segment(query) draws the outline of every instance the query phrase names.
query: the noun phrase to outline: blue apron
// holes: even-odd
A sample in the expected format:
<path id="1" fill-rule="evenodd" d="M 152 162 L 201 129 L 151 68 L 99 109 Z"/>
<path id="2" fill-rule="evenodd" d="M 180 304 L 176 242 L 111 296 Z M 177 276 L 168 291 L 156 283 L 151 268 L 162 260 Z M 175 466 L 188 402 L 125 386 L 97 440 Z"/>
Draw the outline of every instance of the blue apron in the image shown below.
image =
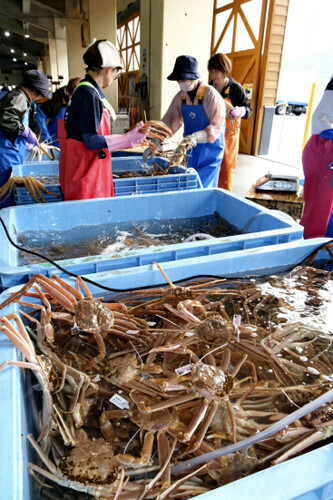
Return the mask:
<path id="1" fill-rule="evenodd" d="M 14 146 L 0 130 L 0 186 L 4 185 L 7 182 L 11 175 L 13 165 L 22 164 L 27 153 L 26 148 L 26 139 L 21 134 L 15 139 Z M 10 206 L 15 205 L 13 192 L 4 203 L 0 203 L 0 209 Z M 22 120 L 22 124 L 28 126 L 28 112 L 26 112 Z"/>
<path id="2" fill-rule="evenodd" d="M 64 119 L 65 114 L 66 110 L 66 106 L 59 109 L 59 111 L 55 118 L 48 118 L 46 114 L 42 111 L 40 107 L 37 108 L 36 115 L 37 124 L 42 136 L 43 140 L 48 142 L 54 146 L 59 147 L 57 126 L 58 127 L 58 119 Z"/>
<path id="3" fill-rule="evenodd" d="M 58 147 L 59 147 L 58 136 L 57 127 L 58 129 L 58 120 L 63 119 L 64 119 L 66 110 L 66 107 L 62 107 L 56 117 L 51 119 L 50 120 L 47 125 L 48 130 L 52 140 L 52 145 Z"/>
<path id="4" fill-rule="evenodd" d="M 218 183 L 219 171 L 224 151 L 224 130 L 214 143 L 197 144 L 187 155 L 188 168 L 192 168 L 196 169 L 200 177 L 203 187 L 210 188 L 217 187 Z M 181 110 L 184 123 L 184 137 L 198 131 L 205 129 L 209 124 L 208 120 L 202 105 L 202 101 L 204 93 L 207 87 L 205 86 L 198 96 L 198 105 L 187 105 L 185 96 L 182 100 Z"/>

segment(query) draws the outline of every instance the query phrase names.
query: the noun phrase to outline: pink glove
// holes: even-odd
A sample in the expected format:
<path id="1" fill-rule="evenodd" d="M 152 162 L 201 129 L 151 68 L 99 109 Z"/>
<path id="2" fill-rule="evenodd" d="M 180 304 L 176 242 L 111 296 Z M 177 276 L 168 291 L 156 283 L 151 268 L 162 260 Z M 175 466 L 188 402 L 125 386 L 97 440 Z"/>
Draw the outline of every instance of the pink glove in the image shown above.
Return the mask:
<path id="1" fill-rule="evenodd" d="M 236 106 L 231 110 L 231 114 L 232 116 L 241 118 L 245 115 L 246 111 L 246 108 L 244 107 L 240 107 Z"/>
<path id="2" fill-rule="evenodd" d="M 124 134 L 117 134 L 104 136 L 107 144 L 108 150 L 109 152 L 116 151 L 122 149 L 129 148 L 137 146 L 143 142 L 148 132 L 147 130 L 143 133 L 139 132 L 143 125 L 141 121 L 135 128 Z"/>
<path id="3" fill-rule="evenodd" d="M 21 135 L 22 135 L 22 137 L 26 138 L 27 142 L 28 143 L 33 145 L 31 146 L 38 146 L 39 148 L 39 143 L 37 138 L 33 131 L 29 128 L 30 127 L 25 126 L 24 130 Z"/>

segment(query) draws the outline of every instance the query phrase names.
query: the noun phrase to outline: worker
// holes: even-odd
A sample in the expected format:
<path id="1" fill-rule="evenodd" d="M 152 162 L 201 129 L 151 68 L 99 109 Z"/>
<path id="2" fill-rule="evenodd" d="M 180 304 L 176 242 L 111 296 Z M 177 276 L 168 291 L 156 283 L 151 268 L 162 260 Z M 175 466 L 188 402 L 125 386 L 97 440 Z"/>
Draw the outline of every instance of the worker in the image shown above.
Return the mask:
<path id="1" fill-rule="evenodd" d="M 212 78 L 211 84 L 221 95 L 226 102 L 227 106 L 224 155 L 221 164 L 219 176 L 218 187 L 231 191 L 233 182 L 239 145 L 240 125 L 241 119 L 248 119 L 252 112 L 252 109 L 242 85 L 229 76 L 232 67 L 230 59 L 224 54 L 218 53 L 209 59 L 208 68 Z"/>
<path id="2" fill-rule="evenodd" d="M 187 55 L 182 55 L 177 58 L 172 72 L 167 78 L 172 81 L 177 81 L 181 90 L 176 94 L 162 120 L 175 134 L 184 123 L 184 138 L 189 141 L 190 147 L 187 156 L 187 167 L 196 169 L 202 182 L 203 187 L 217 187 L 219 168 L 223 156 L 224 146 L 225 104 L 218 92 L 211 86 L 205 85 L 201 79 L 198 70 L 198 62 L 194 57 Z M 145 161 L 153 156 L 154 152 L 153 148 L 147 148 L 143 155 Z"/>
<path id="3" fill-rule="evenodd" d="M 64 120 L 58 120 L 58 138 L 61 151 L 59 165 L 60 183 L 65 200 L 75 200 L 110 197 L 114 195 L 111 167 L 111 152 L 139 145 L 145 138 L 147 132 L 141 133 L 142 123 L 138 124 L 135 128 L 124 134 L 118 134 L 110 135 L 110 117 L 116 114 L 108 102 L 102 89 L 106 88 L 120 76 L 121 69 L 120 58 L 116 48 L 109 40 L 97 40 L 88 46 L 83 55 L 83 61 L 87 65 L 85 78 L 77 86 L 71 98 L 67 107 Z"/>
<path id="4" fill-rule="evenodd" d="M 38 104 L 36 111 L 36 118 L 38 127 L 40 131 L 42 140 L 47 141 L 48 143 L 58 147 L 59 146 L 57 134 L 57 125 L 58 119 L 64 119 L 66 108 L 70 98 L 81 79 L 80 77 L 74 77 L 69 80 L 66 86 L 64 86 L 55 91 L 51 98 L 43 102 Z"/>
<path id="5" fill-rule="evenodd" d="M 6 183 L 11 175 L 13 165 L 15 165 L 23 163 L 27 150 L 31 150 L 33 146 L 39 146 L 37 138 L 33 131 L 27 126 L 28 122 L 28 113 L 31 103 L 37 101 L 43 97 L 49 97 L 49 82 L 46 75 L 42 71 L 36 70 L 29 70 L 24 74 L 22 83 L 13 90 L 7 93 L 0 101 L 0 187 Z M 9 196 L 6 201 L 0 204 L 0 209 L 14 204 L 13 196 Z"/>
<path id="6" fill-rule="evenodd" d="M 311 128 L 312 134 L 303 151 L 302 157 L 302 161 L 305 180 L 304 183 L 304 200 L 305 202 L 303 214 L 300 223 L 304 228 L 304 239 L 308 238 L 321 237 L 325 236 L 328 224 L 333 208 L 333 74 L 312 117 Z"/>

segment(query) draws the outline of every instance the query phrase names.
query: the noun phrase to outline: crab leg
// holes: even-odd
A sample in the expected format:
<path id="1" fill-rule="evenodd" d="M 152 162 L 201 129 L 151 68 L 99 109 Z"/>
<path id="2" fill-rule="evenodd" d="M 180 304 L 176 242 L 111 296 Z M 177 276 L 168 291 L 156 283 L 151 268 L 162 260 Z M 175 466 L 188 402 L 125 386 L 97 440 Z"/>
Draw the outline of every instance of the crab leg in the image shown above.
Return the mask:
<path id="1" fill-rule="evenodd" d="M 192 453 L 200 447 L 206 435 L 208 429 L 213 419 L 218 408 L 218 403 L 215 401 L 213 401 L 206 416 L 204 418 L 203 424 L 198 435 L 196 435 L 194 440 L 183 454 L 177 457 L 179 458 L 184 455 Z M 184 435 L 185 438 L 191 434 L 192 437 L 194 431 L 190 430 L 191 423 L 188 430 Z"/>
<path id="2" fill-rule="evenodd" d="M 161 486 L 163 490 L 168 486 L 170 486 L 170 460 L 174 451 L 177 441 L 175 438 L 173 442 L 171 448 L 169 448 L 169 443 L 165 433 L 162 431 L 158 433 L 157 441 L 158 439 L 158 452 L 159 456 L 160 470 L 152 480 L 145 487 L 144 493 L 140 496 L 139 500 L 144 500 L 155 485 L 157 481 L 161 478 Z"/>
<path id="3" fill-rule="evenodd" d="M 150 461 L 154 439 L 154 432 L 147 431 L 145 435 L 141 453 L 140 454 L 140 458 L 136 458 L 131 455 L 127 454 L 121 454 L 117 455 L 117 459 L 119 463 L 125 466 L 129 466 L 132 468 L 137 468 L 143 465 L 149 465 Z"/>
<path id="4" fill-rule="evenodd" d="M 158 500 L 162 500 L 166 498 L 175 490 L 182 484 L 194 476 L 208 468 L 208 464 L 204 464 L 204 465 L 192 472 L 175 482 L 168 488 L 164 490 L 162 494 L 158 495 Z"/>
<path id="5" fill-rule="evenodd" d="M 0 304 L 0 309 L 1 309 L 17 299 L 25 295 L 25 293 L 37 283 L 40 287 L 48 293 L 52 298 L 56 300 L 67 309 L 72 312 L 74 312 L 74 306 L 76 302 L 74 297 L 61 287 L 56 283 L 45 276 L 40 274 L 37 274 L 31 278 L 19 291 L 13 294 L 8 298 Z"/>

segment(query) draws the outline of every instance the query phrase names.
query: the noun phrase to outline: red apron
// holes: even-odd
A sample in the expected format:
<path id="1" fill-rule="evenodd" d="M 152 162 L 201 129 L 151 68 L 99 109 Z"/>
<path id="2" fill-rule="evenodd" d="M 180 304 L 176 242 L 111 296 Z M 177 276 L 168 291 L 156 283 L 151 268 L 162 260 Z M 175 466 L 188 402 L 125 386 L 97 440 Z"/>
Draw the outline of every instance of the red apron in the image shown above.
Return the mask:
<path id="1" fill-rule="evenodd" d="M 59 164 L 59 178 L 61 187 L 65 201 L 99 198 L 114 197 L 114 191 L 111 166 L 111 153 L 107 150 L 88 150 L 83 142 L 72 139 L 67 139 L 64 120 L 58 120 L 58 139 L 61 150 Z M 98 131 L 99 135 L 110 135 L 110 113 L 104 108 L 100 125 Z M 105 158 L 100 158 L 99 154 L 104 156 L 105 153 Z"/>

